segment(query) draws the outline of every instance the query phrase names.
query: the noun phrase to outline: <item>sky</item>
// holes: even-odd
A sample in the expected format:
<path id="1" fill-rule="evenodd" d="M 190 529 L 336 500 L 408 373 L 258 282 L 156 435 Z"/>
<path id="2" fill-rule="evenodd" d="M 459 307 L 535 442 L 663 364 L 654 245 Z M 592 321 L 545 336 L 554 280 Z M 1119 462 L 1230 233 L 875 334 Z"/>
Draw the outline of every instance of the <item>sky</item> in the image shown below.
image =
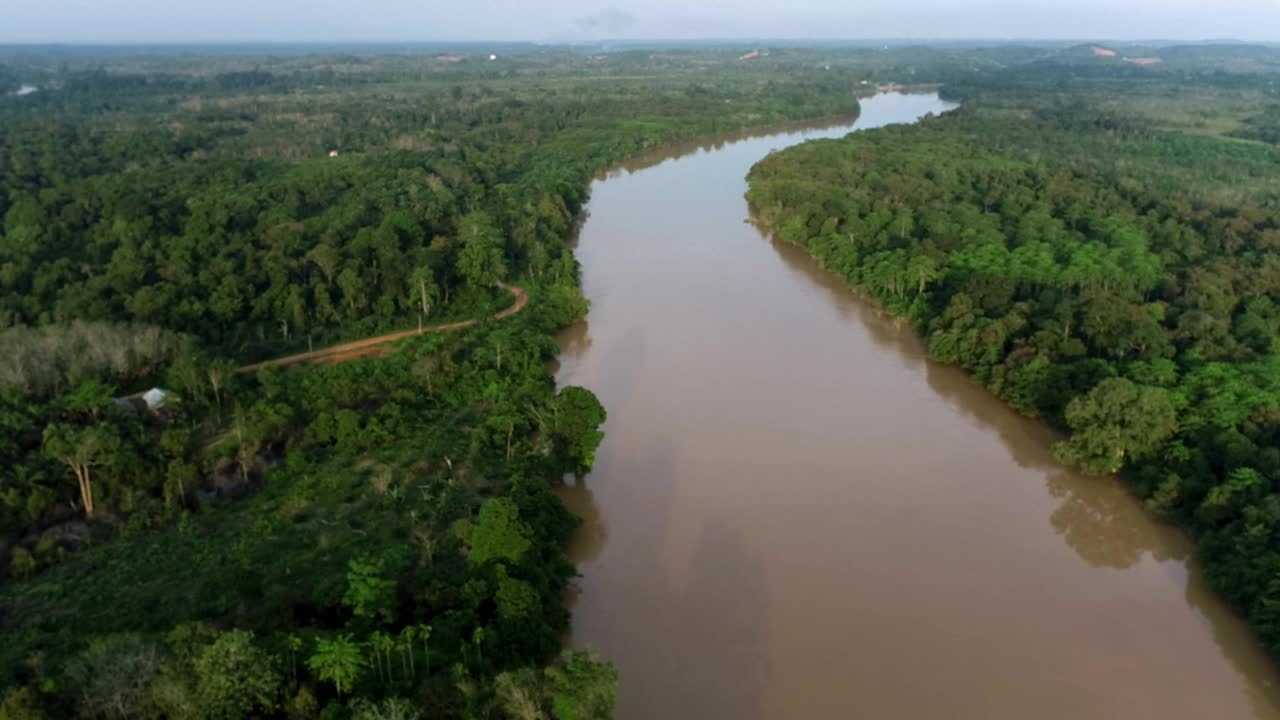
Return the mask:
<path id="1" fill-rule="evenodd" d="M 1280 42 L 1280 0 L 875 0 L 469 0 L 63 0 L 0 0 L 0 43 L 337 42 L 503 40 L 546 42 L 584 42 L 604 39 L 799 38 L 985 38 L 1130 40 L 1139 39 L 1201 40 L 1226 38 Z"/>

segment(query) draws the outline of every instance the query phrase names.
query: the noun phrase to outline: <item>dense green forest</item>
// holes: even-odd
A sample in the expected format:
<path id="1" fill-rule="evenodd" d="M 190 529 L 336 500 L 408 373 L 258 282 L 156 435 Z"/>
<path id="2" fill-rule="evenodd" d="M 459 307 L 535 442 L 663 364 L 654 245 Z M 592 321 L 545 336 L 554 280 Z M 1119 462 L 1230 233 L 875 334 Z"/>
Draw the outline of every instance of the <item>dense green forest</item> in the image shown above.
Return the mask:
<path id="1" fill-rule="evenodd" d="M 564 551 L 577 522 L 553 492 L 565 474 L 588 472 L 606 413 L 588 390 L 556 387 L 547 371 L 555 331 L 586 314 L 569 241 L 594 174 L 645 148 L 710 133 L 856 111 L 855 78 L 788 62 L 745 68 L 718 54 L 623 55 L 605 59 L 541 53 L 499 62 L 449 56 L 83 56 L 12 57 L 0 77 L 40 89 L 0 100 L 0 563 L 0 717 L 606 718 L 613 707 L 617 674 L 594 655 L 559 651 L 569 617 L 562 600 L 575 572 Z M 504 320 L 403 341 L 387 356 L 301 369 L 236 370 L 244 363 L 372 333 L 488 316 L 510 302 L 503 280 L 529 290 L 529 307 Z M 117 397 L 157 385 L 170 394 L 157 413 Z"/>
<path id="2" fill-rule="evenodd" d="M 743 61 L 741 48 L 592 51 L 508 45 L 491 49 L 275 51 L 0 48 L 0 687 L 0 718 L 608 718 L 615 700 L 617 673 L 599 657 L 560 649 L 568 618 L 562 599 L 575 574 L 564 551 L 577 522 L 553 492 L 566 474 L 589 472 L 607 412 L 586 389 L 555 386 L 546 369 L 556 350 L 552 333 L 586 314 L 570 244 L 593 175 L 644 149 L 714 133 L 857 112 L 856 97 L 883 81 L 944 84 L 966 109 L 923 125 L 785 152 L 755 170 L 751 200 L 765 221 L 919 326 L 936 357 L 963 364 L 1019 408 L 1074 432 L 1061 455 L 1097 473 L 1122 469 L 1155 510 L 1195 530 L 1215 584 L 1250 615 L 1269 647 L 1280 646 L 1276 495 L 1276 334 L 1280 328 L 1277 152 L 1265 129 L 1274 124 L 1276 52 L 1245 48 L 1164 49 L 1160 66 L 1100 61 L 1082 48 L 820 48 L 768 50 Z M 243 364 L 373 333 L 489 316 L 511 302 L 500 282 L 528 289 L 528 309 L 503 320 L 402 341 L 387 356 L 299 369 L 236 370 Z M 155 385 L 170 392 L 159 412 L 122 397 Z"/>
<path id="3" fill-rule="evenodd" d="M 1240 128 L 1233 133 L 1238 137 L 1259 141 L 1275 145 L 1280 145 L 1280 105 L 1271 105 L 1256 115 L 1251 116 L 1243 121 Z"/>
<path id="4" fill-rule="evenodd" d="M 1060 460 L 1095 475 L 1120 473 L 1154 512 L 1191 530 L 1210 584 L 1245 614 L 1268 650 L 1280 655 L 1280 282 L 1280 150 L 1266 144 L 1229 139 L 1244 98 L 1262 98 L 1274 88 L 1273 75 L 1173 78 L 1166 73 L 1131 79 L 1132 67 L 1087 76 L 1044 65 L 948 86 L 947 93 L 965 103 L 960 109 L 911 127 L 893 127 L 790 148 L 760 162 L 751 173 L 749 199 L 757 218 L 783 240 L 804 247 L 826 267 L 917 327 L 932 358 L 962 366 L 1011 405 L 1068 433 L 1055 450 Z M 1230 97 L 1206 125 L 1152 112 L 1152 107 L 1210 108 L 1207 98 Z"/>
<path id="5" fill-rule="evenodd" d="M 820 78 L 783 84 L 765 74 L 722 85 L 621 78 L 607 84 L 588 77 L 474 78 L 461 69 L 415 83 L 389 78 L 334 90 L 313 72 L 279 77 L 263 71 L 216 74 L 212 77 L 70 73 L 57 92 L 38 93 L 0 105 L 5 131 L 0 137 L 0 208 L 6 240 L 0 259 L 0 325 L 60 324 L 75 320 L 141 323 L 193 334 L 203 346 L 245 357 L 264 357 L 317 340 L 411 324 L 418 315 L 469 311 L 486 291 L 486 263 L 457 261 L 497 250 L 509 267 L 540 272 L 554 263 L 552 248 L 573 224 L 591 173 L 628 154 L 677 138 L 799 117 L 853 111 L 848 84 Z"/>

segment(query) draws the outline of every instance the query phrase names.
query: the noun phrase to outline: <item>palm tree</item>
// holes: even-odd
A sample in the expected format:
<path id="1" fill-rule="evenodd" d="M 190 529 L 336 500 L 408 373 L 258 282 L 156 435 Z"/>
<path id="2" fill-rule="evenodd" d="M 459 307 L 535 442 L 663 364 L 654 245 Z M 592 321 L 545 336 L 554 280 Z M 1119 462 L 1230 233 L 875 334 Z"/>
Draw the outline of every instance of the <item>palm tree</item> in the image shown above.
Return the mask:
<path id="1" fill-rule="evenodd" d="M 411 678 L 416 676 L 416 669 L 414 660 L 413 645 L 413 641 L 416 636 L 413 626 L 409 626 L 404 628 L 401 632 L 398 641 L 397 646 L 402 655 L 402 662 L 407 663 L 406 671 Z"/>
<path id="2" fill-rule="evenodd" d="M 482 649 L 482 645 L 485 633 L 483 627 L 476 627 L 473 633 L 473 643 L 476 649 L 478 659 L 480 663 L 484 663 Z"/>
<path id="3" fill-rule="evenodd" d="M 294 682 L 297 682 L 297 656 L 303 645 L 302 639 L 296 635 L 290 634 L 285 639 L 286 649 L 287 647 L 290 663 L 291 675 Z"/>
<path id="4" fill-rule="evenodd" d="M 383 682 L 385 678 L 382 660 L 382 658 L 376 632 L 366 644 L 367 648 L 373 654 L 375 661 L 375 668 L 379 682 Z"/>
<path id="5" fill-rule="evenodd" d="M 350 634 L 343 634 L 331 639 L 318 639 L 315 653 L 308 660 L 308 666 L 321 680 L 332 682 L 340 696 L 350 691 L 352 686 L 367 667 L 367 661 L 361 652 L 359 644 L 355 642 Z"/>
<path id="6" fill-rule="evenodd" d="M 385 655 L 386 677 L 388 681 L 393 681 L 393 669 L 391 659 L 391 652 L 396 642 L 385 632 L 379 631 L 372 634 L 370 645 L 374 652 L 378 664 L 379 674 L 382 675 L 383 661 Z"/>
<path id="7" fill-rule="evenodd" d="M 417 637 L 422 640 L 424 648 L 424 660 L 425 672 L 428 677 L 430 673 L 429 656 L 429 649 L 428 642 L 432 629 L 430 625 L 418 625 L 416 628 Z"/>

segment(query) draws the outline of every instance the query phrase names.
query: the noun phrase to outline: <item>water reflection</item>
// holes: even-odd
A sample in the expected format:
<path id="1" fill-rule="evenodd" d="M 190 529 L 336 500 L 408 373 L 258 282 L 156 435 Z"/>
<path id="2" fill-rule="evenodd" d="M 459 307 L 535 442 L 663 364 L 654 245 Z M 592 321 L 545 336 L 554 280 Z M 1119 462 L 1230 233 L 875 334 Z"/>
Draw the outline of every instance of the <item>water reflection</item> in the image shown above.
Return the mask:
<path id="1" fill-rule="evenodd" d="M 1252 652 L 1238 652 L 1239 648 L 1258 648 L 1258 640 L 1244 623 L 1240 622 L 1234 613 L 1201 582 L 1187 582 L 1186 600 L 1188 605 L 1203 615 L 1211 625 L 1215 643 L 1243 678 L 1247 678 L 1246 692 L 1257 718 L 1269 718 L 1280 715 L 1280 685 L 1276 678 L 1275 667 L 1271 659 L 1259 650 Z M 1193 559 L 1184 570 L 1193 578 L 1201 573 L 1201 568 Z"/>
<path id="2" fill-rule="evenodd" d="M 1067 471 L 1053 459 L 1050 449 L 1057 436 L 1001 403 L 962 370 L 925 360 L 923 346 L 911 326 L 878 309 L 873 302 L 860 299 L 840 276 L 821 268 L 814 259 L 801 249 L 771 237 L 773 250 L 791 272 L 801 274 L 828 294 L 833 305 L 849 316 L 855 316 L 877 346 L 897 352 L 906 366 L 924 366 L 929 387 L 981 426 L 997 433 L 1010 456 L 1020 467 L 1044 471 L 1048 493 L 1062 502 L 1049 518 L 1054 529 L 1089 565 L 1122 569 L 1132 566 L 1148 553 L 1158 561 L 1188 559 L 1189 546 L 1173 528 L 1159 527 L 1138 500 L 1114 478 L 1089 478 Z"/>
<path id="3" fill-rule="evenodd" d="M 877 346 L 899 352 L 902 360 L 908 367 L 916 368 L 922 364 L 923 345 L 908 323 L 887 313 L 873 301 L 862 298 L 849 286 L 844 277 L 823 268 L 801 248 L 770 236 L 769 241 L 772 248 L 787 270 L 824 291 L 832 307 L 848 320 L 853 320 L 864 326 Z"/>
<path id="4" fill-rule="evenodd" d="M 585 354 L 591 349 L 592 343 L 588 320 L 584 319 L 577 322 L 561 331 L 558 337 L 561 355 L 570 355 L 577 356 Z"/>
<path id="5" fill-rule="evenodd" d="M 1024 468 L 1043 472 L 1048 495 L 1059 502 L 1048 518 L 1056 534 L 1089 566 L 1117 570 L 1131 569 L 1146 557 L 1162 565 L 1183 588 L 1186 601 L 1210 627 L 1216 645 L 1244 680 L 1244 692 L 1257 718 L 1280 717 L 1280 689 L 1274 666 L 1258 646 L 1257 640 L 1238 616 L 1204 585 L 1188 539 L 1177 529 L 1157 521 L 1131 492 L 1115 478 L 1091 478 L 1066 470 L 1052 458 L 1051 447 L 1061 436 L 1000 402 L 962 370 L 923 359 L 924 347 L 912 329 L 853 292 L 842 277 L 824 269 L 803 250 L 770 236 L 771 247 L 789 271 L 802 275 L 825 292 L 832 304 L 847 316 L 855 316 L 878 346 L 895 351 L 908 366 L 924 366 L 929 387 L 978 424 L 997 434 L 1013 461 Z"/>
<path id="6" fill-rule="evenodd" d="M 766 718 L 759 694 L 767 679 L 764 645 L 768 627 L 765 581 L 758 560 L 733 524 L 713 516 L 700 518 L 694 527 L 674 527 L 685 520 L 672 515 L 679 454 L 669 438 L 658 437 L 635 456 L 640 459 L 634 468 L 646 485 L 629 489 L 624 513 L 645 518 L 657 537 L 669 539 L 666 543 L 622 548 L 606 566 L 597 562 L 609 539 L 604 514 L 596 504 L 588 480 L 562 486 L 559 493 L 568 508 L 585 519 L 582 529 L 574 538 L 569 554 L 583 573 L 579 592 L 570 598 L 570 607 L 611 585 L 610 606 L 605 618 L 579 617 L 571 629 L 574 644 L 590 646 L 616 662 L 621 674 L 620 701 L 633 717 L 730 717 L 750 720 Z M 644 685 L 643 678 L 664 676 L 661 688 Z M 595 474 L 610 474 L 607 459 Z M 716 614 L 716 623 L 704 622 L 708 612 Z M 600 632 L 600 622 L 609 625 L 609 633 Z"/>
<path id="7" fill-rule="evenodd" d="M 575 477 L 568 474 L 558 489 L 558 494 L 567 508 L 582 520 L 580 530 L 574 536 L 570 552 L 577 564 L 589 563 L 595 560 L 608 540 L 608 526 L 589 486 L 587 477 Z"/>
<path id="8" fill-rule="evenodd" d="M 767 717 L 759 694 L 768 681 L 766 642 L 769 613 L 764 577 L 760 564 L 735 525 L 712 518 L 701 528 L 689 567 L 687 585 L 673 596 L 679 599 L 670 609 L 673 622 L 668 630 L 676 645 L 709 648 L 715 651 L 684 657 L 677 683 L 669 688 L 681 716 L 693 718 L 721 717 L 753 720 Z M 708 609 L 718 613 L 718 623 L 705 623 L 703 618 Z M 704 671 L 709 665 L 717 668 L 712 674 Z"/>
<path id="9" fill-rule="evenodd" d="M 1124 569 L 1132 566 L 1148 553 L 1157 561 L 1173 560 L 1186 561 L 1189 549 L 1186 543 L 1180 542 L 1151 527 L 1153 521 L 1142 506 L 1131 494 L 1112 479 L 1088 479 L 1061 472 L 1049 472 L 1047 478 L 1048 493 L 1062 502 L 1050 516 L 1050 522 L 1054 529 L 1077 554 L 1092 566 Z"/>
<path id="10" fill-rule="evenodd" d="M 745 220 L 743 175 L 766 151 L 815 136 L 842 136 L 847 126 L 708 145 L 676 159 L 660 152 L 595 184 L 579 247 L 591 320 L 564 332 L 557 381 L 592 388 L 610 411 L 593 475 L 561 490 L 566 502 L 587 520 L 571 551 L 582 573 L 571 642 L 594 647 L 616 662 L 621 673 L 619 719 L 676 718 L 880 717 L 930 719 L 1133 717 L 1278 719 L 1271 668 L 1240 622 L 1205 590 L 1180 533 L 1152 521 L 1121 484 L 1068 473 L 1051 459 L 1054 433 L 1014 413 L 958 370 L 929 363 L 913 330 L 862 302 L 797 248 L 764 241 Z M 892 96 L 866 104 L 859 125 L 904 121 L 939 107 L 937 98 Z"/>

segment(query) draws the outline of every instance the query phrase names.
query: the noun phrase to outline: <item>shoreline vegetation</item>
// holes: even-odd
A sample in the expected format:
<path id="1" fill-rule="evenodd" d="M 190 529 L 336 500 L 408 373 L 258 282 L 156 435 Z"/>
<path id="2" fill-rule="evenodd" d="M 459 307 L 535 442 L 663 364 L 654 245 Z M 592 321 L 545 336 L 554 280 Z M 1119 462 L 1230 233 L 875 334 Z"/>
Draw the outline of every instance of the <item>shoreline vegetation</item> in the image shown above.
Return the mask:
<path id="1" fill-rule="evenodd" d="M 1272 658 L 1280 657 L 1280 553 L 1279 478 L 1280 374 L 1277 370 L 1280 210 L 1268 196 L 1280 178 L 1280 155 L 1264 147 L 1242 164 L 1233 140 L 1156 128 L 1133 107 L 1099 108 L 1092 83 L 1064 81 L 1049 91 L 1048 71 L 1039 88 L 994 82 L 947 89 L 962 107 L 914 126 L 893 127 L 784 149 L 759 162 L 750 172 L 748 199 L 756 225 L 780 240 L 800 247 L 871 303 L 912 326 L 935 361 L 959 366 L 1014 409 L 1065 434 L 1054 450 L 1059 461 L 1093 475 L 1118 475 L 1154 514 L 1185 530 L 1195 543 L 1209 584 L 1242 614 Z M 1180 87 L 1191 98 L 1204 88 Z"/>
<path id="2" fill-rule="evenodd" d="M 683 58 L 670 59 L 636 80 L 636 58 L 621 58 L 618 81 L 605 88 L 573 63 L 520 62 L 521 84 L 468 63 L 426 69 L 413 85 L 397 84 L 403 59 L 372 60 L 375 76 L 347 84 L 319 57 L 289 71 L 183 76 L 150 69 L 69 76 L 33 104 L 0 106 L 8 199 L 0 200 L 6 238 L 0 312 L 28 343 L 47 371 L 3 388 L 5 495 L 0 510 L 0 675 L 5 678 L 0 714 L 120 717 L 503 717 L 532 708 L 548 717 L 603 718 L 612 714 L 617 675 L 606 661 L 559 647 L 568 619 L 562 596 L 575 573 L 564 552 L 577 521 L 551 491 L 565 474 L 589 472 L 606 412 L 587 390 L 554 387 L 545 362 L 556 354 L 554 332 L 586 314 L 569 245 L 593 177 L 651 149 L 856 109 L 847 80 L 780 84 L 795 67 L 758 68 L 715 85 L 680 77 Z M 296 369 L 237 365 L 302 339 L 371 336 L 411 322 L 495 314 L 506 320 L 403 338 L 372 356 Z M 111 401 L 116 388 L 159 379 L 172 400 L 156 413 L 125 411 Z M 159 332 L 167 341 L 158 355 L 83 353 L 101 338 Z M 523 312 L 497 311 L 491 289 L 505 280 L 529 293 Z M 320 131 L 281 133 L 281 127 L 312 121 Z M 374 95 L 382 82 L 395 89 L 390 103 Z"/>
<path id="3" fill-rule="evenodd" d="M 592 180 L 602 180 L 620 171 L 634 172 L 652 167 L 665 161 L 702 150 L 717 149 L 734 142 L 788 132 L 812 129 L 818 130 L 844 124 L 853 125 L 861 115 L 856 103 L 858 98 L 870 97 L 863 95 L 854 97 L 855 107 L 850 111 L 782 121 L 763 125 L 747 127 L 727 132 L 710 133 L 674 141 L 640 151 L 597 173 Z"/>
<path id="4" fill-rule="evenodd" d="M 912 87 L 940 85 L 1005 134 L 974 126 L 938 144 L 951 175 L 931 176 L 917 156 L 873 179 L 834 156 L 814 162 L 795 192 L 757 203 L 785 234 L 847 241 L 841 222 L 857 222 L 870 246 L 829 261 L 858 274 L 873 252 L 923 238 L 936 218 L 994 254 L 971 256 L 958 247 L 914 246 L 875 264 L 872 291 L 892 310 L 946 337 L 929 348 L 1083 438 L 1067 459 L 1105 469 L 1119 461 L 1155 510 L 1195 527 L 1212 584 L 1244 608 L 1270 650 L 1280 641 L 1280 521 L 1264 466 L 1277 467 L 1269 341 L 1280 322 L 1266 278 L 1273 208 L 1258 201 L 1277 189 L 1253 142 L 1232 154 L 1209 136 L 1271 137 L 1266 62 L 1231 48 L 1167 54 L 1159 67 L 1109 66 L 1091 53 L 1011 47 L 992 49 L 781 49 L 739 63 L 737 51 L 529 52 L 489 61 L 486 55 L 364 55 L 343 51 L 273 55 L 0 52 L 0 91 L 38 84 L 40 92 L 0 99 L 0 331 L 25 360 L 0 389 L 0 717 L 609 718 L 618 676 L 606 660 L 561 648 L 569 617 L 562 598 L 575 573 L 564 551 L 578 521 L 551 491 L 566 475 L 590 472 L 607 412 L 588 390 L 553 385 L 554 332 L 586 315 L 571 244 L 593 177 L 674 145 L 849 112 L 859 93 L 912 78 Z M 1069 279 L 990 272 L 1002 226 L 986 215 L 1028 211 L 1026 195 L 1065 175 L 1066 198 L 1078 191 L 1123 221 L 1113 225 L 1070 202 L 1071 216 L 1034 218 L 1050 249 L 1025 259 L 1041 273 L 1059 235 L 1071 241 L 1059 262 L 1084 274 Z M 527 289 L 528 307 L 503 322 L 404 338 L 381 357 L 297 369 L 236 367 L 289 349 L 493 314 L 499 281 Z M 855 180 L 891 199 L 890 215 L 837 212 L 793 222 L 780 214 L 817 197 L 835 204 Z M 173 395 L 160 413 L 130 412 L 111 402 L 117 391 L 157 380 Z M 1087 154 L 1123 149 L 1131 170 L 1112 195 L 1088 182 L 1105 174 Z M 1134 210 L 1138 198 L 1192 230 L 1155 228 Z M 913 202 L 911 184 L 956 190 L 918 203 L 920 220 L 895 212 Z M 1188 179 L 1217 205 L 1166 203 Z M 764 161 L 778 187 L 798 149 Z M 1042 311 L 1087 285 L 1066 319 Z M 1153 118 L 1189 136 L 1154 141 Z M 917 141 L 914 128 L 879 131 L 873 137 Z M 1214 263 L 1206 274 L 1170 270 L 1194 260 Z M 1027 138 L 1026 121 L 1063 145 Z M 937 212 L 945 199 L 962 214 L 948 220 Z M 987 351 L 995 337 L 1017 362 Z M 924 130 L 945 135 L 951 115 Z M 1126 113 L 1102 101 L 1120 92 Z M 1066 157 L 1053 175 L 1040 167 Z"/>

